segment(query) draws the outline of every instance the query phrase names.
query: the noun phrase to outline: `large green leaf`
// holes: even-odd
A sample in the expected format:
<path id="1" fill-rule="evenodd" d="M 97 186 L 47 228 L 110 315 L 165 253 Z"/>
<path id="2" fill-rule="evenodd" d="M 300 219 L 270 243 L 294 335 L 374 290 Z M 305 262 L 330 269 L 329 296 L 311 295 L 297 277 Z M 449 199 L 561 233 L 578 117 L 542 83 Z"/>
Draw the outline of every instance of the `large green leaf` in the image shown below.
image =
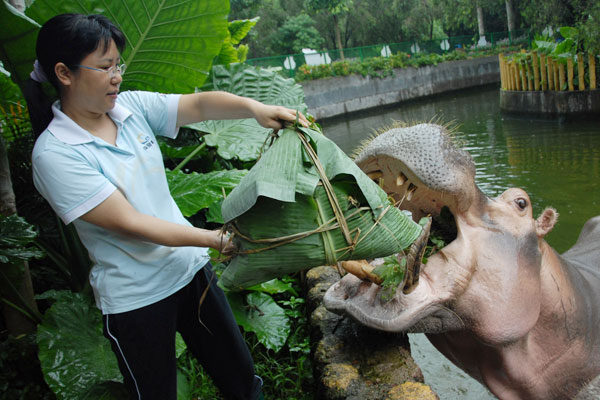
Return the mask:
<path id="1" fill-rule="evenodd" d="M 261 127 L 255 119 L 239 119 L 237 120 L 216 120 L 206 121 L 192 125 L 191 128 L 198 129 L 208 134 L 203 137 L 209 147 L 217 147 L 217 154 L 221 157 L 227 160 L 236 159 L 243 161 L 252 161 L 257 159 L 268 135 L 271 130 Z"/>
<path id="2" fill-rule="evenodd" d="M 564 39 L 569 39 L 576 40 L 578 36 L 578 29 L 573 27 L 566 26 L 558 28 L 561 35 Z"/>
<path id="3" fill-rule="evenodd" d="M 249 97 L 267 104 L 281 105 L 304 112 L 306 111 L 306 105 L 304 102 L 304 93 L 302 87 L 296 83 L 293 79 L 283 77 L 272 70 L 252 67 L 245 64 L 237 64 L 225 67 L 221 65 L 215 66 L 212 70 L 212 82 L 214 90 L 222 90 L 242 96 Z"/>
<path id="4" fill-rule="evenodd" d="M 5 0 L 0 5 L 0 40 L 0 60 L 2 61 L 4 68 L 12 74 L 13 81 L 22 87 L 32 69 L 33 64 L 35 57 L 35 42 L 39 28 L 39 24 L 16 9 Z"/>
<path id="5" fill-rule="evenodd" d="M 234 45 L 240 44 L 241 40 L 245 38 L 253 26 L 259 21 L 260 17 L 254 17 L 256 18 L 248 19 L 231 21 L 229 24 L 229 31 L 231 39 L 231 43 Z"/>
<path id="6" fill-rule="evenodd" d="M 228 24 L 229 2 L 218 0 L 189 1 L 167 0 L 148 1 L 140 0 L 63 0 L 59 2 L 51 0 L 37 0 L 25 12 L 33 20 L 41 24 L 57 14 L 71 12 L 88 14 L 99 13 L 106 15 L 122 29 L 127 39 L 126 49 L 121 57 L 128 67 L 124 76 L 123 89 L 136 89 L 178 93 L 187 93 L 202 85 L 209 73 L 213 58 L 219 53 L 223 41 L 228 35 Z M 31 70 L 34 54 L 36 33 L 35 23 L 30 21 L 26 24 L 13 15 L 0 29 L 0 37 L 5 48 L 19 47 L 13 51 L 1 56 L 6 68 L 11 72 L 16 72 L 15 82 L 23 82 Z"/>
<path id="7" fill-rule="evenodd" d="M 276 351 L 280 350 L 283 346 L 290 332 L 290 322 L 283 309 L 275 303 L 272 297 L 267 294 L 259 292 L 252 292 L 246 295 L 239 293 L 228 292 L 227 297 L 237 322 L 246 331 L 254 332 L 261 343 L 269 349 Z"/>
<path id="8" fill-rule="evenodd" d="M 262 292 L 270 294 L 276 294 L 281 293 L 288 292 L 295 296 L 299 296 L 298 295 L 291 282 L 284 282 L 279 279 L 274 279 L 248 288 L 248 290 Z"/>
<path id="9" fill-rule="evenodd" d="M 223 42 L 221 50 L 218 56 L 214 62 L 215 65 L 219 64 L 242 63 L 245 61 L 248 50 L 248 45 L 240 45 L 239 44 L 241 40 L 247 35 L 250 29 L 258 22 L 259 17 L 251 19 L 230 21 L 229 26 L 229 35 Z M 234 45 L 239 45 L 238 47 Z"/>
<path id="10" fill-rule="evenodd" d="M 237 170 L 215 171 L 205 174 L 201 174 L 193 172 L 189 174 L 184 173 L 180 171 L 175 172 L 167 170 L 166 172 L 171 194 L 184 216 L 191 216 L 195 214 L 200 210 L 209 206 L 218 201 L 223 199 L 223 188 L 227 194 L 235 187 L 247 172 L 246 170 Z"/>
<path id="11" fill-rule="evenodd" d="M 23 218 L 14 214 L 9 216 L 0 216 L 0 263 L 7 263 L 16 261 L 17 259 L 26 260 L 33 258 L 40 258 L 44 256 L 44 252 L 35 247 L 30 247 L 37 235 L 33 225 L 28 224 Z"/>
<path id="12" fill-rule="evenodd" d="M 281 105 L 306 113 L 307 106 L 304 102 L 304 93 L 302 87 L 295 83 L 292 79 L 284 78 L 275 72 L 270 70 L 251 67 L 243 64 L 226 66 L 215 65 L 212 70 L 212 90 L 220 90 L 255 99 L 266 104 Z M 243 120 L 206 121 L 189 126 L 196 130 L 209 134 L 204 137 L 207 145 L 217 148 L 218 155 L 228 160 L 235 158 L 244 161 L 251 161 L 256 159 L 271 130 L 261 127 L 253 118 Z"/>
<path id="13" fill-rule="evenodd" d="M 17 85 L 10 79 L 10 75 L 6 75 L 5 73 L 0 73 L 0 103 L 5 109 L 5 111 L 9 111 L 10 104 L 16 105 L 19 104 L 24 105 L 25 103 L 24 98 Z M 2 119 L 6 118 L 6 116 L 3 116 Z"/>
<path id="14" fill-rule="evenodd" d="M 111 350 L 109 341 L 102 335 L 102 316 L 91 300 L 78 293 L 67 291 L 50 291 L 37 298 L 51 298 L 57 300 L 45 313 L 43 321 L 38 327 L 37 339 L 39 350 L 39 357 L 44 377 L 49 386 L 59 399 L 99 398 L 98 394 L 103 394 L 101 398 L 112 399 L 118 398 L 118 390 L 114 390 L 116 385 L 104 382 L 122 382 L 122 377 L 119 371 L 116 358 Z"/>

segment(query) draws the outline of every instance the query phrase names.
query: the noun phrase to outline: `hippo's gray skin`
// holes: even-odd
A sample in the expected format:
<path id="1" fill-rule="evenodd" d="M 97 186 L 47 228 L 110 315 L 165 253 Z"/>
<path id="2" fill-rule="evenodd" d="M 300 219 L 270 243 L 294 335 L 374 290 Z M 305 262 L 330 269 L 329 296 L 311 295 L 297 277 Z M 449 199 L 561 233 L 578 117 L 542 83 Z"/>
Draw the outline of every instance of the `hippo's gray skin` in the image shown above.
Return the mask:
<path id="1" fill-rule="evenodd" d="M 445 128 L 429 123 L 406 128 L 394 128 L 376 137 L 357 157 L 356 162 L 365 172 L 383 177 L 383 188 L 399 201 L 404 198 L 400 207 L 410 209 L 416 219 L 425 214 L 439 215 L 442 206 L 448 206 L 457 224 L 457 238 L 422 265 L 418 286 L 407 295 L 399 288 L 392 300 L 381 295 L 380 286 L 348 274 L 326 292 L 323 303 L 330 311 L 351 316 L 363 324 L 380 330 L 396 332 L 424 332 L 435 347 L 460 368 L 485 385 L 500 399 L 543 399 L 600 398 L 600 285 L 600 215 L 586 222 L 576 245 L 560 256 L 545 242 L 544 237 L 553 227 L 558 217 L 555 210 L 547 207 L 537 219 L 533 219 L 530 199 L 523 190 L 514 188 L 493 199 L 485 196 L 474 183 L 475 168 L 468 153 L 454 147 Z"/>

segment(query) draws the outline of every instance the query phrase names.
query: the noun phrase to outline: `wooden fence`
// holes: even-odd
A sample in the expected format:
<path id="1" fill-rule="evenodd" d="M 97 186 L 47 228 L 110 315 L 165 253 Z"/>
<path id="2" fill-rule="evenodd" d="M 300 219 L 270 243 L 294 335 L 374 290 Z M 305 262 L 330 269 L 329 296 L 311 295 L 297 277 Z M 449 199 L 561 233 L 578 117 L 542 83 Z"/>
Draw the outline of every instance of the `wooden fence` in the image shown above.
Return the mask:
<path id="1" fill-rule="evenodd" d="M 577 90 L 596 89 L 596 57 L 593 53 L 588 55 L 586 68 L 585 57 L 578 53 L 574 64 L 573 58 L 568 58 L 566 65 L 551 57 L 534 51 L 530 53 L 521 53 L 512 59 L 505 58 L 503 54 L 499 54 L 501 81 L 501 89 L 506 90 L 529 91 L 549 90 L 556 91 L 568 90 L 573 92 L 577 83 Z M 589 87 L 586 87 L 585 72 L 589 73 Z M 575 83 L 575 72 L 577 72 L 577 82 Z"/>

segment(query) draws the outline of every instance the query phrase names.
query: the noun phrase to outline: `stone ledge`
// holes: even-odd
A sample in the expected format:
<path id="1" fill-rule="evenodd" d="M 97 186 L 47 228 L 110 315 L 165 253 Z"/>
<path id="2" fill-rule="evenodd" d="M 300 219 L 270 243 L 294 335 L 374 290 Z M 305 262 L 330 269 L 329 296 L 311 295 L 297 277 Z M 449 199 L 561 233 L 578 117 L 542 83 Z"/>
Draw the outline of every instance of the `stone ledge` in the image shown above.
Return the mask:
<path id="1" fill-rule="evenodd" d="M 514 91 L 500 90 L 500 108 L 503 112 L 540 117 L 566 119 L 579 116 L 600 118 L 600 90 L 574 91 Z"/>
<path id="2" fill-rule="evenodd" d="M 411 357 L 408 336 L 401 334 L 393 334 L 369 329 L 347 318 L 330 312 L 320 303 L 327 288 L 340 279 L 340 275 L 334 267 L 318 267 L 307 271 L 306 280 L 307 305 L 310 313 L 311 339 L 317 391 L 316 399 L 323 400 L 393 400 L 410 399 L 437 400 L 438 396 L 424 383 L 422 372 Z"/>
<path id="3" fill-rule="evenodd" d="M 328 118 L 353 112 L 433 95 L 441 93 L 500 82 L 499 60 L 497 56 L 492 56 L 465 60 L 453 61 L 418 68 L 410 67 L 393 70 L 393 75 L 383 78 L 355 75 L 343 77 L 335 77 L 302 82 L 308 111 L 318 119 Z"/>

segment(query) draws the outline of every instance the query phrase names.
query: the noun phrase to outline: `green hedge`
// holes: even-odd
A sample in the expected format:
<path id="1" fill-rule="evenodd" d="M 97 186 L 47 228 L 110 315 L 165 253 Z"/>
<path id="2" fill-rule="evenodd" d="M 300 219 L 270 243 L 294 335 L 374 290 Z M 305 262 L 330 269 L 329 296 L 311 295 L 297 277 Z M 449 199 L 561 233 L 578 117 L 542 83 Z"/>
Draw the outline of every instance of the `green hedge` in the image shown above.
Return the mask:
<path id="1" fill-rule="evenodd" d="M 418 67 L 425 65 L 436 65 L 442 62 L 481 57 L 519 50 L 520 46 L 498 46 L 492 49 L 478 51 L 468 52 L 461 50 L 457 50 L 441 55 L 436 53 L 412 55 L 403 52 L 399 52 L 389 57 L 374 57 L 361 60 L 353 60 L 337 61 L 330 64 L 326 64 L 311 66 L 304 64 L 298 68 L 294 77 L 297 82 L 320 79 L 337 76 L 346 76 L 354 74 L 365 76 L 378 77 L 385 77 L 393 74 L 393 70 L 397 68 Z"/>

